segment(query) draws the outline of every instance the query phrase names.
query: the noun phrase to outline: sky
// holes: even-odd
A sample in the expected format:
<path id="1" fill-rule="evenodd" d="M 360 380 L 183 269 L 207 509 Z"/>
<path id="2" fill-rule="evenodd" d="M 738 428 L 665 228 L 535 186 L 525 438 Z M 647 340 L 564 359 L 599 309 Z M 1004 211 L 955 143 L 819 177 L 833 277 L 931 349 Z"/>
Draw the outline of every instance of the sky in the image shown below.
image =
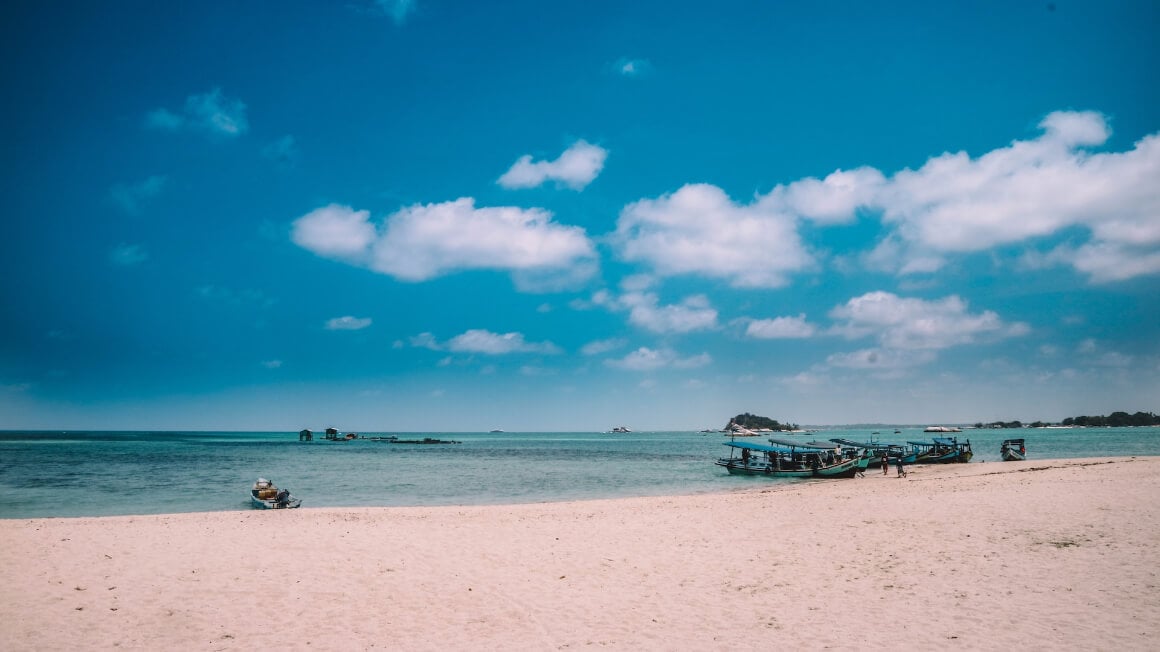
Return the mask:
<path id="1" fill-rule="evenodd" d="M 923 424 L 1044 419 L 1160 409 L 1160 9 L 1156 2 L 789 2 L 344 0 L 67 3 L 15 0 L 0 7 L 0 117 L 6 127 L 0 173 L 0 428 L 87 429 L 446 431 L 694 430 L 720 427 L 742 411 L 800 424 Z"/>

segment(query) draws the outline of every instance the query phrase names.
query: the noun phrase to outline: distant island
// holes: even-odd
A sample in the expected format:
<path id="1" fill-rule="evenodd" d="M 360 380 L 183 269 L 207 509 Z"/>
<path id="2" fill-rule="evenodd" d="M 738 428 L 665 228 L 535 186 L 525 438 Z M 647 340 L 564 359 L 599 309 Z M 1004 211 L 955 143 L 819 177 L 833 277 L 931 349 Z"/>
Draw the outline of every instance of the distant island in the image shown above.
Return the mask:
<path id="1" fill-rule="evenodd" d="M 800 429 L 797 424 L 783 424 L 776 420 L 771 418 L 744 413 L 731 418 L 722 430 L 730 430 L 734 425 L 750 430 L 792 431 Z"/>
<path id="2" fill-rule="evenodd" d="M 1138 412 L 1131 414 L 1119 411 L 1106 416 L 1079 416 L 1066 418 L 1057 424 L 1038 421 L 1026 424 L 1018 420 L 1005 422 L 999 421 L 988 423 L 979 422 L 975 424 L 975 428 L 1040 428 L 1058 425 L 1066 427 L 1125 427 L 1160 426 L 1160 417 L 1151 412 Z"/>

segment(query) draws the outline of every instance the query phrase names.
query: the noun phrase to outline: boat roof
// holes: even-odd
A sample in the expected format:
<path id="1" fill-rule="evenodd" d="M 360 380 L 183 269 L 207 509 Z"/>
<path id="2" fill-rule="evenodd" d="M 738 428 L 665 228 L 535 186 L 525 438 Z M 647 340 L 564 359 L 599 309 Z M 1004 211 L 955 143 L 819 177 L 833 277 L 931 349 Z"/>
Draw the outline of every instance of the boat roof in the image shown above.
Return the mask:
<path id="1" fill-rule="evenodd" d="M 788 439 L 770 438 L 769 441 L 773 444 L 795 448 L 819 449 L 826 450 L 834 449 L 834 447 L 828 444 L 810 443 L 797 441 Z"/>
<path id="2" fill-rule="evenodd" d="M 903 445 L 890 442 L 861 442 L 840 438 L 835 438 L 828 440 L 845 446 L 864 448 L 877 448 L 900 447 Z"/>
<path id="3" fill-rule="evenodd" d="M 778 453 L 789 454 L 797 452 L 790 448 L 784 448 L 751 442 L 745 441 L 740 441 L 736 442 L 725 442 L 725 445 L 730 447 L 770 453 Z"/>
<path id="4" fill-rule="evenodd" d="M 957 445 L 957 439 L 955 438 L 935 437 L 931 439 L 937 444 L 945 445 L 949 446 L 953 445 Z"/>
<path id="5" fill-rule="evenodd" d="M 907 441 L 907 443 L 911 445 L 918 446 L 930 447 L 935 445 L 935 443 L 930 441 L 922 442 L 924 441 Z"/>
<path id="6" fill-rule="evenodd" d="M 1004 440 L 1003 444 L 1011 443 L 1015 443 L 1022 444 L 1025 442 L 1025 438 L 1016 438 L 1014 439 L 1008 439 Z"/>

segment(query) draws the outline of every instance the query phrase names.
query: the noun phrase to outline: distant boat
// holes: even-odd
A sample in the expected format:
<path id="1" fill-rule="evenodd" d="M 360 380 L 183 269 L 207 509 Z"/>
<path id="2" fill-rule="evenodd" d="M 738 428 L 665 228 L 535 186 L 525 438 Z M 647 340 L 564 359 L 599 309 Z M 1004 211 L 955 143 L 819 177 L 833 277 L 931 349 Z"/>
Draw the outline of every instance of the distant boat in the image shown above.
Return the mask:
<path id="1" fill-rule="evenodd" d="M 633 431 L 625 426 L 618 426 L 609 431 L 612 433 L 629 433 Z"/>
<path id="2" fill-rule="evenodd" d="M 931 433 L 937 432 L 941 433 L 945 433 L 962 432 L 960 428 L 955 427 L 937 426 L 929 426 L 924 429 L 924 432 Z"/>
<path id="3" fill-rule="evenodd" d="M 298 508 L 301 504 L 301 500 L 295 497 L 286 489 L 279 490 L 272 482 L 264 478 L 258 478 L 251 490 L 251 503 L 253 507 L 264 509 L 275 509 Z"/>
<path id="4" fill-rule="evenodd" d="M 501 429 L 494 429 L 489 431 L 491 433 L 504 433 L 505 431 Z"/>
<path id="5" fill-rule="evenodd" d="M 1003 461 L 1022 461 L 1026 459 L 1026 453 L 1025 440 L 1021 438 L 1016 439 L 1009 439 L 1004 441 L 1001 446 L 1000 454 Z"/>

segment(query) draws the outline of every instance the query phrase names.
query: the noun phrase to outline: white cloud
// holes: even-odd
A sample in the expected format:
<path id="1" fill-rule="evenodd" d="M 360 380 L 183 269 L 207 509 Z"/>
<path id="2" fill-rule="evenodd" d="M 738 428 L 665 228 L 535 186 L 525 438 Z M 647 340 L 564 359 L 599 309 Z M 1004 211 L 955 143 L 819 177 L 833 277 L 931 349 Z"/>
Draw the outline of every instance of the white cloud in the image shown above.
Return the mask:
<path id="1" fill-rule="evenodd" d="M 801 314 L 796 317 L 779 317 L 771 319 L 757 319 L 749 320 L 746 329 L 746 335 L 751 338 L 762 339 L 800 339 L 812 337 L 816 331 L 816 326 L 807 322 L 805 314 Z"/>
<path id="2" fill-rule="evenodd" d="M 1110 132 L 1103 115 L 1092 112 L 1054 112 L 1039 124 L 1045 133 L 1033 140 L 1017 141 L 973 159 L 964 152 L 934 157 L 918 170 L 899 171 L 867 204 L 881 208 L 884 222 L 895 227 L 891 237 L 903 245 L 898 270 L 902 273 L 932 271 L 946 254 L 981 251 L 1010 244 L 1032 245 L 1036 239 L 1054 235 L 1068 228 L 1083 227 L 1090 237 L 1081 247 L 1061 246 L 1046 255 L 1030 254 L 1030 265 L 1069 265 L 1098 283 L 1160 273 L 1160 177 L 1160 133 L 1144 137 L 1130 151 L 1091 153 L 1083 148 L 1105 144 Z"/>
<path id="3" fill-rule="evenodd" d="M 314 210 L 293 222 L 291 237 L 294 243 L 320 256 L 355 263 L 365 262 L 369 258 L 371 246 L 377 238 L 375 227 L 369 223 L 369 211 L 356 211 L 347 206 L 333 204 Z"/>
<path id="4" fill-rule="evenodd" d="M 249 127 L 246 115 L 246 106 L 240 99 L 224 97 L 219 87 L 207 93 L 191 95 L 187 98 L 181 113 L 176 113 L 164 108 L 153 110 L 147 114 L 145 123 L 148 128 L 174 131 L 185 129 L 199 130 L 213 134 L 233 137 L 245 133 Z"/>
<path id="5" fill-rule="evenodd" d="M 787 186 L 777 186 L 765 200 L 784 202 L 785 207 L 792 213 L 822 223 L 842 223 L 851 221 L 857 208 L 872 203 L 886 180 L 882 173 L 870 167 L 864 167 L 849 171 L 837 170 L 822 180 L 807 178 L 792 183 Z"/>
<path id="6" fill-rule="evenodd" d="M 406 207 L 389 216 L 379 229 L 370 223 L 370 213 L 335 204 L 318 209 L 294 221 L 291 237 L 296 244 L 321 256 L 359 265 L 404 281 L 419 282 L 461 270 L 486 269 L 510 271 L 519 288 L 533 290 L 573 285 L 583 281 L 596 272 L 595 249 L 582 228 L 553 224 L 551 212 L 513 207 L 476 208 L 471 197 L 449 202 Z"/>
<path id="7" fill-rule="evenodd" d="M 369 327 L 372 323 L 372 318 L 358 318 L 351 316 L 344 316 L 330 319 L 326 322 L 325 327 L 328 330 L 360 330 Z"/>
<path id="8" fill-rule="evenodd" d="M 115 203 L 127 213 L 133 215 L 141 214 L 143 204 L 148 200 L 160 194 L 167 184 L 167 177 L 163 175 L 154 175 L 140 182 L 132 184 L 117 184 L 110 189 L 110 194 Z"/>
<path id="9" fill-rule="evenodd" d="M 555 354 L 560 352 L 559 348 L 550 342 L 533 343 L 525 341 L 524 337 L 521 333 L 515 332 L 500 334 L 481 329 L 472 329 L 452 338 L 446 345 L 447 349 L 454 352 L 479 353 L 491 355 L 501 355 L 513 353 L 530 353 Z"/>
<path id="10" fill-rule="evenodd" d="M 611 338 L 609 339 L 599 340 L 587 343 L 581 349 L 581 353 L 587 356 L 600 355 L 622 347 L 627 343 L 627 340 L 620 338 Z"/>
<path id="11" fill-rule="evenodd" d="M 1046 116 L 1041 122 L 1042 135 L 972 157 L 963 151 L 933 157 L 917 170 L 904 169 L 889 177 L 870 167 L 836 171 L 822 179 L 807 178 L 776 188 L 745 205 L 733 203 L 719 187 L 689 184 L 671 195 L 631 203 L 622 210 L 613 241 L 625 261 L 647 263 L 660 275 L 696 274 L 725 279 L 736 287 L 778 287 L 786 284 L 791 274 L 811 269 L 815 259 L 802 243 L 797 228 L 804 219 L 823 226 L 852 222 L 860 211 L 878 213 L 888 232 L 861 260 L 872 269 L 906 275 L 934 273 L 958 255 L 1011 246 L 1029 248 L 1022 261 L 1028 267 L 1069 266 L 1098 284 L 1160 273 L 1160 155 L 1160 133 L 1148 135 L 1124 152 L 1093 152 L 1089 149 L 1105 144 L 1111 132 L 1104 117 L 1098 113 L 1060 111 Z M 1053 245 L 1047 253 L 1033 249 L 1076 228 L 1080 241 Z"/>
<path id="12" fill-rule="evenodd" d="M 149 258 L 148 254 L 141 245 L 136 245 L 121 243 L 112 249 L 109 253 L 109 260 L 114 264 L 122 266 L 134 266 L 144 262 Z"/>
<path id="13" fill-rule="evenodd" d="M 433 334 L 426 331 L 409 339 L 412 346 L 439 351 L 445 350 L 457 353 L 476 353 L 490 355 L 503 355 L 517 353 L 558 354 L 562 351 L 555 345 L 548 341 L 536 343 L 526 341 L 523 334 L 516 332 L 499 334 L 483 329 L 470 329 L 444 343 L 439 343 Z M 447 358 L 445 364 L 450 364 L 451 359 Z"/>
<path id="14" fill-rule="evenodd" d="M 508 189 L 536 187 L 551 179 L 574 190 L 581 190 L 595 179 L 603 167 L 607 152 L 604 148 L 579 140 L 567 149 L 554 161 L 533 161 L 531 155 L 523 155 L 496 183 Z"/>
<path id="15" fill-rule="evenodd" d="M 633 371 L 652 371 L 668 367 L 683 369 L 689 369 L 702 367 L 711 363 L 712 359 L 708 352 L 686 358 L 682 358 L 674 351 L 670 349 L 651 349 L 647 347 L 641 347 L 620 359 L 614 360 L 606 360 L 605 364 L 611 367 Z"/>
<path id="16" fill-rule="evenodd" d="M 659 276 L 698 274 L 727 280 L 735 287 L 764 288 L 785 286 L 789 274 L 814 267 L 814 258 L 805 248 L 796 230 L 796 219 L 783 208 L 782 202 L 757 200 L 747 205 L 736 204 L 718 187 L 705 184 L 685 185 L 675 193 L 655 199 L 643 199 L 628 205 L 622 210 L 612 240 L 621 258 L 627 261 L 648 263 Z"/>
<path id="17" fill-rule="evenodd" d="M 660 306 L 656 295 L 649 293 L 625 293 L 619 300 L 619 304 L 628 308 L 630 323 L 656 333 L 684 333 L 717 328 L 717 311 L 711 307 L 707 298 L 702 295 L 696 295 L 688 297 L 678 304 Z"/>
<path id="18" fill-rule="evenodd" d="M 645 292 L 626 292 L 618 297 L 606 290 L 595 291 L 590 300 L 573 300 L 570 305 L 578 310 L 600 307 L 616 312 L 625 311 L 629 312 L 629 322 L 641 328 L 657 333 L 684 333 L 718 328 L 718 312 L 710 304 L 708 299 L 703 295 L 694 295 L 687 297 L 678 304 L 660 306 L 657 294 Z"/>
<path id="19" fill-rule="evenodd" d="M 957 296 L 952 296 L 936 301 L 899 297 L 891 293 L 878 291 L 856 297 L 830 311 L 830 317 L 846 322 L 834 327 L 834 332 L 852 339 L 869 336 L 875 337 L 884 348 L 894 350 L 937 350 L 975 342 L 983 338 L 995 339 L 1023 335 L 1030 331 L 1024 323 L 1006 324 L 992 310 L 974 314 L 969 313 L 967 303 Z"/>

